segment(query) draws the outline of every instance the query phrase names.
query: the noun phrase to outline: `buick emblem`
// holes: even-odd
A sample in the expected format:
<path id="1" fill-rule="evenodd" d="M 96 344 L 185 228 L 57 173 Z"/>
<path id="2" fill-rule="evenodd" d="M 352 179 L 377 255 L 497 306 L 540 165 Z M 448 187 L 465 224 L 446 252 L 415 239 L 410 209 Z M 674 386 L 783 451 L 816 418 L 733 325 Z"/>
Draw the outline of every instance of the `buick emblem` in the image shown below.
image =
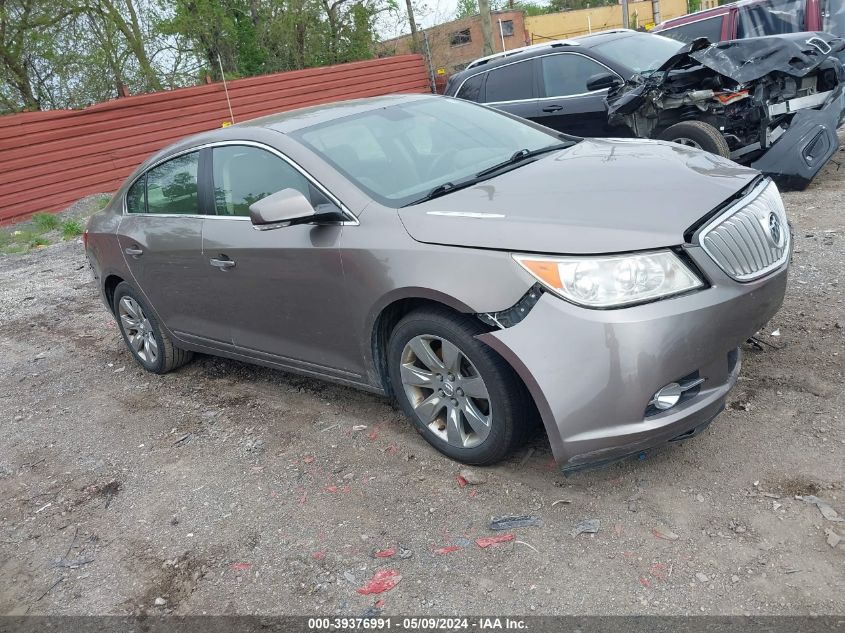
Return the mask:
<path id="1" fill-rule="evenodd" d="M 774 246 L 779 246 L 782 244 L 782 238 L 783 238 L 781 222 L 776 213 L 770 212 L 768 219 L 768 226 L 769 238 Z"/>

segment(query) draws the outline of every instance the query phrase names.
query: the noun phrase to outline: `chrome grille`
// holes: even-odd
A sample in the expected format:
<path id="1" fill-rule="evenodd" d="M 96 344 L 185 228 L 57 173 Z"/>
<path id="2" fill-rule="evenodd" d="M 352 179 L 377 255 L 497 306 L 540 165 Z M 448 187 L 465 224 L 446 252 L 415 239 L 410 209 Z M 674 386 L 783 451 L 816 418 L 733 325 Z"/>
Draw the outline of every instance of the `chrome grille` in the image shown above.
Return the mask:
<path id="1" fill-rule="evenodd" d="M 783 203 L 775 184 L 768 180 L 763 182 L 748 195 L 727 210 L 701 232 L 699 240 L 703 248 L 724 272 L 738 281 L 749 281 L 760 277 L 784 264 L 789 255 L 791 237 Z"/>

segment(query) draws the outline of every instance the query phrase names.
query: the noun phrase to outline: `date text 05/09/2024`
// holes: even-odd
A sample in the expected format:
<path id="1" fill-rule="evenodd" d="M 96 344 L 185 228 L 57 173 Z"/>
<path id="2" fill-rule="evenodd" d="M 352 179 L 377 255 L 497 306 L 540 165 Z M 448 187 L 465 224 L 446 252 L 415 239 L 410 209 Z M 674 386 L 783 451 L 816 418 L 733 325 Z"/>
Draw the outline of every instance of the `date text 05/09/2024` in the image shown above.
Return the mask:
<path id="1" fill-rule="evenodd" d="M 387 617 L 321 617 L 319 618 L 309 618 L 307 625 L 309 630 L 319 631 L 396 630 L 431 631 L 450 631 L 473 630 L 483 631 L 506 630 L 527 630 L 527 625 L 524 620 L 512 618 L 486 617 L 469 618 L 461 617 L 403 617 L 399 618 Z"/>

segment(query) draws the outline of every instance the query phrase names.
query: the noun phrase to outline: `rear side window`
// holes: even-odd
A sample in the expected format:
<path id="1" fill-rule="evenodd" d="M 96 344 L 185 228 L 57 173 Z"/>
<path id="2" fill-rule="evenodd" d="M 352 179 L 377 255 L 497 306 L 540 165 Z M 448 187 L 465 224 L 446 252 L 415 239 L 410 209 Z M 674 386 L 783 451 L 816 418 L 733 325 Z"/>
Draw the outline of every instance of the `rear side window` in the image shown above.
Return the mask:
<path id="1" fill-rule="evenodd" d="M 146 186 L 145 176 L 141 176 L 128 190 L 126 196 L 126 204 L 127 212 L 132 213 L 146 213 Z"/>
<path id="2" fill-rule="evenodd" d="M 721 41 L 723 17 L 722 15 L 711 18 L 708 18 L 660 31 L 660 35 L 671 38 L 684 43 L 690 43 L 698 38 L 705 37 L 711 42 L 717 42 Z"/>
<path id="3" fill-rule="evenodd" d="M 199 152 L 192 152 L 177 157 L 163 163 L 149 170 L 146 175 L 146 183 L 147 211 L 153 214 L 199 214 L 197 176 L 198 172 Z"/>
<path id="4" fill-rule="evenodd" d="M 574 54 L 559 54 L 541 58 L 542 75 L 546 97 L 553 97 L 583 94 L 588 92 L 587 83 L 590 78 L 598 74 L 605 74 L 609 72 L 605 67 L 589 58 Z"/>
<path id="5" fill-rule="evenodd" d="M 486 91 L 485 100 L 487 103 L 530 99 L 534 98 L 533 81 L 531 59 L 523 62 L 514 63 L 489 71 L 486 83 Z"/>
<path id="6" fill-rule="evenodd" d="M 261 199 L 284 189 L 291 188 L 300 192 L 308 198 L 312 199 L 310 184 L 306 178 L 288 163 L 277 156 L 265 150 L 248 146 L 224 146 L 213 148 L 213 172 L 215 207 L 217 215 L 234 216 L 249 216 L 249 205 Z"/>
<path id="7" fill-rule="evenodd" d="M 464 82 L 456 96 L 459 98 L 475 102 L 480 100 L 481 89 L 485 75 L 482 73 L 469 78 Z"/>

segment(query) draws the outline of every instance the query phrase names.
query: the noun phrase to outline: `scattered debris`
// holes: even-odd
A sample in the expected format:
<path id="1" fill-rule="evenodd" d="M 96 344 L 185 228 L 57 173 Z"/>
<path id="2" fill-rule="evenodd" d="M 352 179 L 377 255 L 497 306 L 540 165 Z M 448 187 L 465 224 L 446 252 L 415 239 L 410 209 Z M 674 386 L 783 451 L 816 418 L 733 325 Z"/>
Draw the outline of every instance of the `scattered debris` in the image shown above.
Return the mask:
<path id="1" fill-rule="evenodd" d="M 575 525 L 570 532 L 573 537 L 575 537 L 583 533 L 593 534 L 599 532 L 601 524 L 600 519 L 584 519 Z"/>
<path id="2" fill-rule="evenodd" d="M 162 607 L 166 605 L 167 601 L 162 597 L 156 597 L 154 601 L 154 606 L 158 607 Z"/>
<path id="3" fill-rule="evenodd" d="M 352 427 L 352 431 L 356 432 L 364 430 L 367 428 L 367 425 L 355 425 Z"/>
<path id="4" fill-rule="evenodd" d="M 475 540 L 477 546 L 483 549 L 503 543 L 515 540 L 515 535 L 511 533 L 489 537 L 482 537 Z"/>
<path id="5" fill-rule="evenodd" d="M 171 446 L 175 447 L 183 443 L 186 443 L 189 439 L 193 437 L 193 433 L 186 433 L 174 442 L 173 442 Z"/>
<path id="6" fill-rule="evenodd" d="M 519 540 L 514 540 L 515 544 L 520 544 L 524 545 L 528 547 L 532 550 L 539 554 L 539 550 L 533 546 L 526 542 Z"/>
<path id="7" fill-rule="evenodd" d="M 560 499 L 553 502 L 552 502 L 551 506 L 554 507 L 557 505 L 564 505 L 573 504 L 572 500 L 564 499 Z"/>
<path id="8" fill-rule="evenodd" d="M 37 510 L 36 509 L 35 514 L 37 514 L 48 508 L 52 506 L 52 502 L 49 502 L 43 506 Z"/>
<path id="9" fill-rule="evenodd" d="M 826 540 L 828 545 L 833 548 L 837 547 L 843 539 L 843 538 L 832 529 L 827 527 L 824 531 L 827 538 Z"/>
<path id="10" fill-rule="evenodd" d="M 695 574 L 696 579 L 703 583 L 706 583 L 710 582 L 710 578 L 705 574 L 701 572 L 699 572 Z"/>
<path id="11" fill-rule="evenodd" d="M 449 554 L 462 549 L 461 547 L 457 546 L 446 546 L 434 550 L 434 553 L 438 555 L 444 555 Z"/>
<path id="12" fill-rule="evenodd" d="M 466 468 L 460 470 L 458 477 L 464 480 L 465 483 L 471 485 L 480 485 L 487 482 L 487 478 L 483 475 L 471 469 Z"/>
<path id="13" fill-rule="evenodd" d="M 518 516 L 510 516 L 494 517 L 489 524 L 489 529 L 496 531 L 501 531 L 526 527 L 542 527 L 543 523 L 540 517 L 528 515 L 522 515 Z"/>
<path id="14" fill-rule="evenodd" d="M 413 555 L 413 551 L 407 548 L 405 548 L 400 545 L 398 547 L 398 557 L 401 559 L 410 559 Z"/>
<path id="15" fill-rule="evenodd" d="M 824 518 L 832 522 L 845 522 L 845 518 L 840 517 L 837 512 L 825 501 L 813 495 L 802 496 L 798 495 L 795 499 L 802 500 L 806 503 L 816 505 Z"/>
<path id="16" fill-rule="evenodd" d="M 394 548 L 388 548 L 383 550 L 375 550 L 371 553 L 371 557 L 376 558 L 390 558 L 394 556 L 398 551 Z"/>
<path id="17" fill-rule="evenodd" d="M 665 527 L 657 527 L 651 529 L 652 535 L 659 539 L 673 541 L 678 540 L 679 536 L 667 528 Z"/>
<path id="18" fill-rule="evenodd" d="M 369 582 L 364 586 L 357 589 L 357 593 L 364 595 L 375 594 L 379 594 L 392 589 L 402 580 L 402 576 L 397 571 L 389 569 L 382 569 L 377 571 Z"/>
<path id="19" fill-rule="evenodd" d="M 779 337 L 781 335 L 780 330 L 779 328 L 771 332 L 771 336 L 775 337 Z"/>
<path id="20" fill-rule="evenodd" d="M 230 568 L 234 571 L 245 571 L 249 570 L 252 566 L 252 564 L 247 562 L 240 562 L 238 563 L 231 563 Z"/>
<path id="21" fill-rule="evenodd" d="M 649 574 L 653 577 L 659 580 L 663 581 L 667 580 L 671 573 L 671 569 L 666 565 L 662 563 L 653 563 L 649 568 Z"/>

